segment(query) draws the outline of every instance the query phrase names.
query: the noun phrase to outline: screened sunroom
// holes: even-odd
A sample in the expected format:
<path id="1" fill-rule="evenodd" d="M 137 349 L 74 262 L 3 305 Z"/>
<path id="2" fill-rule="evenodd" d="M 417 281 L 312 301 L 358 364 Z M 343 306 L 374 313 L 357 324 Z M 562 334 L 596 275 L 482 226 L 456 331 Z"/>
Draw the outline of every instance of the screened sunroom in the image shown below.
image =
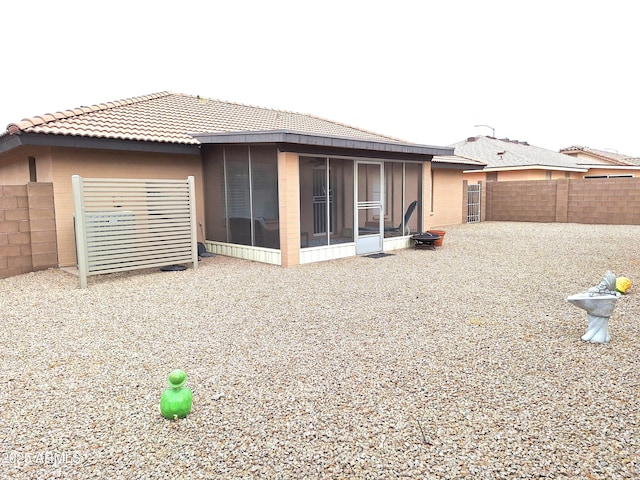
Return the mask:
<path id="1" fill-rule="evenodd" d="M 203 145 L 203 178 L 205 205 L 205 237 L 210 250 L 221 254 L 281 265 L 293 265 L 349 256 L 383 252 L 409 246 L 411 234 L 423 231 L 424 205 L 424 184 L 428 185 L 430 172 L 428 165 L 433 155 L 450 153 L 450 149 L 391 142 L 368 141 L 285 132 L 244 132 L 236 134 L 204 134 L 196 136 Z"/>

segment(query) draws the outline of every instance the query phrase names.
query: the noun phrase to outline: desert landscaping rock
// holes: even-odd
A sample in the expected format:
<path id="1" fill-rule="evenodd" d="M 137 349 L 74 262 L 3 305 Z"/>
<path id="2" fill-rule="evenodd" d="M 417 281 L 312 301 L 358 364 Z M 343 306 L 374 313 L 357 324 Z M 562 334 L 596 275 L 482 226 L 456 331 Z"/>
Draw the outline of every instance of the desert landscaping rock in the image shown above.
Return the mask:
<path id="1" fill-rule="evenodd" d="M 130 479 L 135 478 L 238 478 L 309 479 L 372 478 L 481 479 L 534 478 L 631 479 L 640 477 L 640 304 L 640 226 L 512 223 L 489 222 L 448 227 L 444 245 L 433 250 L 406 249 L 380 259 L 357 257 L 285 269 L 221 256 L 201 259 L 200 267 L 179 272 L 143 271 L 90 277 L 88 289 L 78 289 L 78 277 L 59 269 L 0 279 L 0 353 L 3 383 L 0 393 L 0 478 Z M 635 282 L 629 293 L 618 301 L 610 322 L 611 343 L 595 344 L 580 341 L 586 326 L 584 312 L 567 303 L 566 297 L 598 284 L 608 269 Z M 161 417 L 157 408 L 169 371 L 185 369 L 193 396 L 193 410 L 184 420 L 170 421 Z"/>

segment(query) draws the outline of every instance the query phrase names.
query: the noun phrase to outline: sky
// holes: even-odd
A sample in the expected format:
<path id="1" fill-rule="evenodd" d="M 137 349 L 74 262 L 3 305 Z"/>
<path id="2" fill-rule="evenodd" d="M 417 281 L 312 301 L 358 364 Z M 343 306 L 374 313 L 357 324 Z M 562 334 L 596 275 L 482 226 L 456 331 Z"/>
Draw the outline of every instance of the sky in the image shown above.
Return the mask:
<path id="1" fill-rule="evenodd" d="M 437 0 L 321 0 L 185 0 L 178 2 L 137 0 L 100 2 L 35 0 L 28 2 L 6 2 L 0 17 L 0 41 L 3 67 L 0 71 L 0 129 L 27 117 L 94 104 L 168 91 L 318 116 L 419 144 L 445 146 L 481 134 L 522 141 L 552 150 L 578 145 L 640 157 L 640 133 L 633 119 L 640 110 L 637 21 L 634 2 L 579 0 Z"/>

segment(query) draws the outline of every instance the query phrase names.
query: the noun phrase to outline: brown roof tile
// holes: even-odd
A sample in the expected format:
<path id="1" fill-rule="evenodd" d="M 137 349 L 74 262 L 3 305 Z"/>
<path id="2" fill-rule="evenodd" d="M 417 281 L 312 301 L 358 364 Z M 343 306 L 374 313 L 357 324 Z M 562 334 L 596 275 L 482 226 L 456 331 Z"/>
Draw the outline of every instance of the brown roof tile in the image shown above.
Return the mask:
<path id="1" fill-rule="evenodd" d="M 569 154 L 569 155 L 583 152 L 592 156 L 612 163 L 618 165 L 640 165 L 640 160 L 636 157 L 631 157 L 627 155 L 609 151 L 596 149 L 588 147 L 574 145 L 569 147 L 561 149 L 559 153 Z"/>
<path id="2" fill-rule="evenodd" d="M 189 133 L 279 130 L 287 130 L 308 133 L 392 142 L 401 140 L 310 115 L 202 98 L 198 96 L 162 92 L 155 94 L 104 103 L 88 107 L 82 107 L 25 119 L 17 123 L 8 125 L 6 135 L 25 133 L 84 136 L 98 138 L 127 139 L 188 144 L 199 143 Z"/>

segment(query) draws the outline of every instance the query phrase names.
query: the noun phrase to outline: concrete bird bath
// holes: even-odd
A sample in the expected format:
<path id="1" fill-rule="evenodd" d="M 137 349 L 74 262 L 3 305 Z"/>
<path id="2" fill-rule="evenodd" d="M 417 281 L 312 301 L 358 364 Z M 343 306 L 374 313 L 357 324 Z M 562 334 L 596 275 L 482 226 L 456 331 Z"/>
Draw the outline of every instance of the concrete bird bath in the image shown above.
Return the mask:
<path id="1" fill-rule="evenodd" d="M 599 285 L 591 288 L 586 292 L 573 295 L 567 298 L 568 302 L 586 311 L 588 323 L 587 332 L 581 337 L 583 341 L 587 341 L 597 343 L 607 343 L 611 340 L 608 330 L 608 322 L 617 301 L 621 294 L 616 291 L 616 277 L 612 272 L 608 271 Z"/>

